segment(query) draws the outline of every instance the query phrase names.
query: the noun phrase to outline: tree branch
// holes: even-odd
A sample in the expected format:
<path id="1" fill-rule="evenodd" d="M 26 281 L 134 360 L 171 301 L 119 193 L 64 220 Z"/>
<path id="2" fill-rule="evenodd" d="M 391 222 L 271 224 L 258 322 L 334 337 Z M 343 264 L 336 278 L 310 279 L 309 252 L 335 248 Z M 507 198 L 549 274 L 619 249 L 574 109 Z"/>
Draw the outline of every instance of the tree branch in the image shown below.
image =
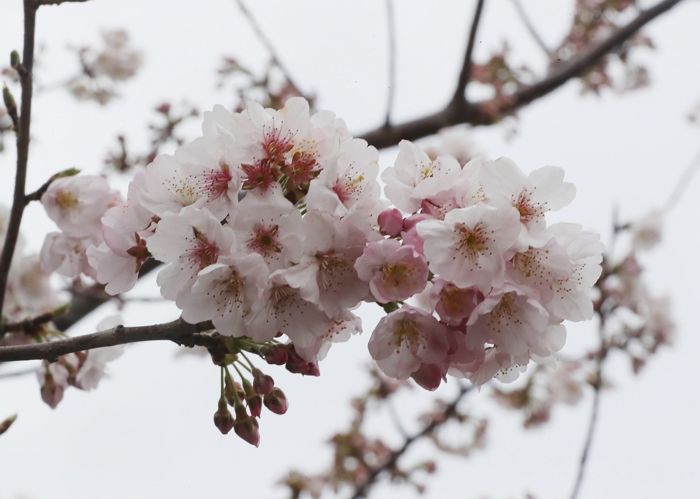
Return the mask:
<path id="1" fill-rule="evenodd" d="M 473 54 L 475 47 L 476 36 L 482 13 L 485 0 L 478 0 L 475 10 L 470 29 L 462 67 L 458 79 L 457 86 L 454 93 L 451 104 L 461 107 L 466 103 L 466 97 L 465 95 L 466 87 L 469 82 L 473 65 Z"/>
<path id="2" fill-rule="evenodd" d="M 0 339 L 4 334 L 3 324 L 4 320 L 2 314 L 4 306 L 5 292 L 10 269 L 19 234 L 21 222 L 25 206 L 25 189 L 29 149 L 31 111 L 33 84 L 33 74 L 36 13 L 37 7 L 32 0 L 24 0 L 24 36 L 22 61 L 18 68 L 21 90 L 21 105 L 19 119 L 19 126 L 16 133 L 17 157 L 13 202 L 0 261 Z"/>
<path id="3" fill-rule="evenodd" d="M 405 439 L 402 446 L 392 452 L 386 461 L 372 470 L 365 481 L 355 489 L 353 494 L 350 499 L 358 499 L 367 497 L 367 493 L 377 480 L 381 474 L 390 470 L 395 467 L 398 461 L 416 441 L 431 434 L 438 428 L 446 422 L 450 420 L 456 413 L 459 404 L 467 393 L 472 389 L 472 386 L 460 385 L 460 389 L 455 397 L 445 408 L 440 418 L 434 418 L 425 426 L 421 430 Z"/>
<path id="4" fill-rule="evenodd" d="M 387 98 L 387 104 L 385 118 L 385 126 L 390 126 L 391 122 L 391 116 L 393 109 L 396 84 L 396 27 L 393 0 L 385 0 L 387 21 L 388 61 L 388 75 Z"/>
<path id="5" fill-rule="evenodd" d="M 595 381 L 593 385 L 594 390 L 594 394 L 586 437 L 584 443 L 579 461 L 579 465 L 575 481 L 571 492 L 570 499 L 577 499 L 582 485 L 588 460 L 589 455 L 596 429 L 598 420 L 602 387 L 603 383 L 603 366 L 609 351 L 604 335 L 605 315 L 600 313 L 601 323 L 599 327 L 600 346 L 596 360 L 596 364 Z"/>
<path id="6" fill-rule="evenodd" d="M 90 0 L 35 0 L 35 3 L 37 7 L 43 5 L 60 5 L 66 3 L 83 3 L 88 1 Z"/>
<path id="7" fill-rule="evenodd" d="M 361 136 L 378 149 L 394 146 L 400 139 L 413 140 L 434 134 L 442 128 L 463 123 L 475 125 L 490 125 L 529 103 L 552 92 L 570 80 L 585 73 L 599 63 L 603 57 L 632 37 L 644 26 L 684 0 L 663 0 L 653 7 L 643 11 L 634 19 L 614 32 L 605 39 L 568 60 L 553 67 L 551 71 L 538 82 L 524 87 L 514 93 L 508 103 L 500 107 L 498 114 L 484 111 L 490 101 L 484 101 L 459 107 L 450 103 L 442 110 L 404 123 L 387 127 L 382 126 Z"/>
<path id="8" fill-rule="evenodd" d="M 248 8 L 243 0 L 235 0 L 236 4 L 248 21 L 256 36 L 265 47 L 267 50 L 273 63 L 277 65 L 297 95 L 305 95 L 292 77 L 291 74 L 280 58 L 274 46 Z"/>
<path id="9" fill-rule="evenodd" d="M 193 325 L 185 322 L 181 318 L 170 322 L 152 325 L 131 327 L 117 326 L 111 329 L 90 334 L 73 337 L 42 343 L 0 347 L 0 362 L 32 360 L 38 360 L 42 359 L 52 361 L 63 355 L 92 349 L 146 341 L 171 340 L 185 344 L 198 344 L 194 342 L 185 341 L 187 337 L 193 336 L 197 333 L 213 329 L 213 325 L 209 321 Z"/>
<path id="10" fill-rule="evenodd" d="M 520 18 L 528 32 L 536 43 L 547 56 L 552 56 L 552 51 L 548 47 L 534 26 L 520 0 L 511 0 Z"/>

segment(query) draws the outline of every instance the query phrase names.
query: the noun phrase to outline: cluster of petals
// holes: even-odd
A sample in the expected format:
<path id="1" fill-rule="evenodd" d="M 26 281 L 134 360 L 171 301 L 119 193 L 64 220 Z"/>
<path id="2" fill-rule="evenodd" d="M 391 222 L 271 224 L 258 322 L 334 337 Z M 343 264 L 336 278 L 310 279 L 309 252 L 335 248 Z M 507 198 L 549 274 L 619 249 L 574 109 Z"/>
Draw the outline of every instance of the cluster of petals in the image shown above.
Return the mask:
<path id="1" fill-rule="evenodd" d="M 243 112 L 232 113 L 220 106 L 205 114 L 201 137 L 169 154 L 160 155 L 133 178 L 125 201 L 112 193 L 99 177 L 77 177 L 53 183 L 42 200 L 46 210 L 62 231 L 46 238 L 44 258 L 46 268 L 71 277 L 81 273 L 95 278 L 111 294 L 123 293 L 133 286 L 143 263 L 150 257 L 164 264 L 156 277 L 162 296 L 175 302 L 187 322 L 211 321 L 222 335 L 246 336 L 258 342 L 269 342 L 284 334 L 306 361 L 317 362 L 332 342 L 341 341 L 360 330 L 360 320 L 351 310 L 370 295 L 369 284 L 358 277 L 354 266 L 368 242 L 383 238 L 377 229 L 377 215 L 387 206 L 380 199 L 378 152 L 363 140 L 352 138 L 343 121 L 326 111 L 312 113 L 306 100 L 294 97 L 281 110 L 266 109 L 251 102 Z M 88 210 L 84 209 L 87 202 L 95 204 Z"/>
<path id="2" fill-rule="evenodd" d="M 388 203 L 380 198 L 378 151 L 349 133 L 343 121 L 326 111 L 312 113 L 306 100 L 293 97 L 278 111 L 249 102 L 244 111 L 233 113 L 220 106 L 205 114 L 200 138 L 160 156 L 133 177 L 125 201 L 98 176 L 71 177 L 53 182 L 41 201 L 61 231 L 47 237 L 41 259 L 46 268 L 68 276 L 88 275 L 105 285 L 107 293 L 120 294 L 132 288 L 143 263 L 150 257 L 164 264 L 156 277 L 162 296 L 175 302 L 187 322 L 211 321 L 220 334 L 249 337 L 256 342 L 276 342 L 284 334 L 304 361 L 317 362 L 333 342 L 342 341 L 361 329 L 359 318 L 352 312 L 362 301 L 379 303 L 387 311 L 370 338 L 370 353 L 387 375 L 402 379 L 411 377 L 427 389 L 435 389 L 449 372 L 480 384 L 494 377 L 514 378 L 533 359 L 547 358 L 562 347 L 565 337 L 564 320 L 580 321 L 592 317 L 590 290 L 599 276 L 602 249 L 598 236 L 573 224 L 547 224 L 546 215 L 567 205 L 575 194 L 560 168 L 544 167 L 525 175 L 511 160 L 471 159 L 473 146 L 458 144 L 464 130 L 453 133 L 447 143 L 459 158 L 402 141 L 395 164 L 382 173 Z"/>
<path id="3" fill-rule="evenodd" d="M 602 246 L 597 235 L 574 224 L 547 224 L 546 213 L 565 207 L 574 197 L 574 186 L 564 181 L 561 168 L 543 167 L 526 175 L 512 161 L 503 158 L 492 161 L 476 158 L 463 165 L 450 155 L 429 155 L 417 146 L 403 140 L 394 166 L 384 171 L 385 192 L 394 207 L 382 212 L 377 220 L 386 239 L 369 243 L 355 265 L 359 276 L 368 282 L 374 299 L 391 312 L 379 322 L 370 339 L 370 353 L 387 375 L 402 379 L 412 377 L 425 388 L 435 389 L 447 373 L 481 384 L 495 377 L 508 381 L 516 378 L 531 361 L 549 358 L 564 345 L 566 333 L 563 320 L 582 321 L 593 317 L 591 289 L 601 273 Z"/>

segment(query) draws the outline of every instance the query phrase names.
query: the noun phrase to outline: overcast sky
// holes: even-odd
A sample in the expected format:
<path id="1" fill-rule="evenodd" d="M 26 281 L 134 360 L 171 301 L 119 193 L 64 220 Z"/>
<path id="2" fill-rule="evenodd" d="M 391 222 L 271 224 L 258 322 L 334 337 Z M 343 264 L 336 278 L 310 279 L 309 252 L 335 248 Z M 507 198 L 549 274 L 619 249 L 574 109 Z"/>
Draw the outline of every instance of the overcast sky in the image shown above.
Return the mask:
<path id="1" fill-rule="evenodd" d="M 0 418 L 18 411 L 17 425 L 0 438 L 0 499 L 117 499 L 149 497 L 188 498 L 280 498 L 285 492 L 274 484 L 291 466 L 315 472 L 329 460 L 325 438 L 348 421 L 347 399 L 365 388 L 366 341 L 379 316 L 376 306 L 360 308 L 366 334 L 332 349 L 317 380 L 271 371 L 291 401 L 288 415 L 262 417 L 262 446 L 256 450 L 231 435 L 222 437 L 210 423 L 218 395 L 218 370 L 205 360 L 174 357 L 175 347 L 161 344 L 134 345 L 112 366 L 111 375 L 93 394 L 70 390 L 55 412 L 41 402 L 35 377 L 0 382 Z M 562 166 L 577 189 L 577 198 L 557 219 L 579 222 L 608 234 L 613 206 L 619 206 L 623 217 L 637 217 L 662 204 L 700 146 L 700 129 L 689 125 L 684 117 L 700 101 L 699 2 L 686 1 L 648 29 L 658 48 L 638 54 L 650 66 L 653 86 L 625 96 L 581 97 L 575 82 L 522 111 L 514 138 L 507 140 L 514 123 L 474 131 L 475 140 L 492 156 L 509 156 L 527 170 L 550 164 Z M 123 98 L 105 109 L 89 104 L 79 106 L 59 90 L 36 97 L 28 188 L 39 186 L 51 173 L 73 165 L 92 173 L 101 171 L 103 154 L 118 132 L 126 132 L 134 143 L 146 143 L 145 126 L 158 102 L 188 100 L 203 109 L 231 100 L 215 88 L 215 70 L 226 53 L 260 68 L 266 55 L 231 0 L 200 2 L 97 0 L 88 3 L 42 8 L 37 25 L 38 39 L 45 48 L 38 71 L 45 84 L 63 79 L 75 68 L 64 47 L 95 42 L 103 29 L 127 28 L 147 59 L 141 74 L 123 88 Z M 601 421 L 581 499 L 700 498 L 697 450 L 700 439 L 700 392 L 693 381 L 700 351 L 698 320 L 700 180 L 694 180 L 667 220 L 664 245 L 643 260 L 654 292 L 671 295 L 679 333 L 674 348 L 662 351 L 639 377 L 631 376 L 626 362 L 613 358 L 608 372 L 617 386 L 603 395 Z M 319 107 L 334 110 L 358 134 L 382 122 L 386 91 L 386 44 L 384 3 L 379 1 L 280 1 L 248 2 L 301 86 L 319 96 Z M 467 459 L 443 459 L 426 495 L 433 498 L 522 497 L 527 490 L 540 499 L 557 499 L 568 496 L 584 435 L 590 401 L 588 397 L 576 409 L 557 409 L 551 425 L 524 434 L 516 415 L 499 413 L 490 428 L 488 448 Z M 395 118 L 399 121 L 441 108 L 453 90 L 474 2 L 401 0 L 396 2 L 399 50 Z M 516 57 L 538 70 L 544 62 L 505 0 L 487 2 L 476 55 L 482 58 L 499 45 L 504 34 L 512 37 Z M 572 0 L 522 0 L 552 45 L 567 27 Z M 2 0 L 0 15 L 0 57 L 21 46 L 21 0 Z M 148 304 L 127 309 L 126 324 L 139 324 L 176 317 L 174 307 Z M 51 224 L 35 205 L 25 217 L 24 234 L 36 250 Z M 593 324 L 570 326 L 566 352 L 576 352 L 595 342 Z M 9 202 L 14 158 L 12 151 L 0 155 L 0 199 Z M 475 413 L 495 412 L 486 390 L 469 396 Z M 414 497 L 411 489 L 382 490 L 375 497 Z M 88 332 L 109 309 L 82 322 L 74 333 Z M 140 283 L 134 295 L 158 294 L 152 281 Z M 393 162 L 394 150 L 382 155 L 383 167 Z M 401 414 L 410 414 L 414 407 L 400 407 Z M 412 457 L 426 455 L 421 447 Z M 446 395 L 456 388 L 448 383 Z"/>

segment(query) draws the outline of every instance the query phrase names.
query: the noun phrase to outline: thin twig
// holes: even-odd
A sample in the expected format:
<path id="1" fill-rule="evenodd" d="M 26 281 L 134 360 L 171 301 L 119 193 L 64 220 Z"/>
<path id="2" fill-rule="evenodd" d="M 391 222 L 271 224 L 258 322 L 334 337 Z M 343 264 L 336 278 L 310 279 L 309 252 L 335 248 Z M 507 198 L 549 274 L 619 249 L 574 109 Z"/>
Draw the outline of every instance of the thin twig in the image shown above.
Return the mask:
<path id="1" fill-rule="evenodd" d="M 364 482 L 356 487 L 350 499 L 358 499 L 367 497 L 367 493 L 381 475 L 395 467 L 400 457 L 404 455 L 411 446 L 419 440 L 432 434 L 435 430 L 448 421 L 455 415 L 459 404 L 467 393 L 473 388 L 470 386 L 460 385 L 460 389 L 454 398 L 444 409 L 440 418 L 434 418 L 419 431 L 405 439 L 402 445 L 391 453 L 386 461 L 380 465 L 372 469 Z"/>
<path id="2" fill-rule="evenodd" d="M 11 265 L 18 238 L 25 205 L 25 189 L 29 149 L 31 110 L 33 85 L 32 78 L 34 55 L 36 12 L 37 7 L 32 0 L 24 0 L 24 36 L 22 60 L 18 68 L 21 90 L 21 105 L 19 119 L 19 126 L 16 133 L 17 157 L 13 201 L 4 244 L 0 258 L 0 339 L 4 334 L 3 324 L 4 320 L 2 315 L 6 288 Z"/>
<path id="3" fill-rule="evenodd" d="M 282 61 L 277 52 L 274 46 L 248 8 L 243 0 L 235 0 L 238 7 L 247 20 L 258 39 L 266 48 L 272 61 L 280 70 L 293 89 L 298 95 L 305 95 L 292 77 L 288 69 Z"/>
<path id="4" fill-rule="evenodd" d="M 548 57 L 551 57 L 552 53 L 542 38 L 529 17 L 520 0 L 511 0 L 520 18 L 528 32 L 536 43 Z"/>
<path id="5" fill-rule="evenodd" d="M 593 383 L 594 394 L 586 436 L 579 460 L 579 465 L 575 481 L 571 492 L 570 499 L 577 499 L 582 485 L 595 432 L 599 418 L 599 414 L 603 381 L 603 368 L 608 352 L 607 344 L 604 333 L 605 315 L 600 313 L 601 321 L 599 328 L 599 335 L 600 341 L 598 354 L 596 358 L 596 368 L 594 384 Z"/>
<path id="6" fill-rule="evenodd" d="M 388 60 L 388 75 L 387 98 L 387 105 L 385 119 L 385 126 L 390 126 L 395 97 L 396 83 L 396 26 L 393 0 L 385 0 L 387 23 Z"/>
<path id="7" fill-rule="evenodd" d="M 584 74 L 598 63 L 606 55 L 632 37 L 645 25 L 677 5 L 684 0 L 662 0 L 653 7 L 644 10 L 635 18 L 612 33 L 605 39 L 558 65 L 538 82 L 521 88 L 511 96 L 508 103 L 501 106 L 498 113 L 486 112 L 490 101 L 483 101 L 462 106 L 449 105 L 437 112 L 409 121 L 387 127 L 383 125 L 360 136 L 379 149 L 394 146 L 400 139 L 413 140 L 433 134 L 443 128 L 463 123 L 475 125 L 487 125 L 495 123 L 527 104 L 550 93 L 559 88 L 571 79 Z"/>
<path id="8" fill-rule="evenodd" d="M 474 13 L 470 29 L 462 67 L 458 79 L 457 86 L 453 95 L 452 104 L 458 104 L 460 108 L 467 102 L 465 94 L 466 87 L 469 82 L 473 65 L 473 56 L 478 28 L 480 22 L 485 0 L 478 0 Z"/>
<path id="9" fill-rule="evenodd" d="M 145 326 L 125 327 L 120 325 L 104 331 L 42 343 L 8 346 L 0 347 L 0 362 L 44 359 L 52 361 L 63 355 L 76 352 L 111 346 L 147 341 L 170 340 L 187 345 L 199 343 L 187 341 L 187 337 L 193 337 L 197 333 L 213 329 L 213 325 L 209 321 L 197 324 L 190 324 L 178 319 L 170 322 Z"/>
<path id="10" fill-rule="evenodd" d="M 664 205 L 664 211 L 667 212 L 674 208 L 677 204 L 687 189 L 695 175 L 700 171 L 700 151 L 699 151 L 680 176 L 671 194 Z"/>

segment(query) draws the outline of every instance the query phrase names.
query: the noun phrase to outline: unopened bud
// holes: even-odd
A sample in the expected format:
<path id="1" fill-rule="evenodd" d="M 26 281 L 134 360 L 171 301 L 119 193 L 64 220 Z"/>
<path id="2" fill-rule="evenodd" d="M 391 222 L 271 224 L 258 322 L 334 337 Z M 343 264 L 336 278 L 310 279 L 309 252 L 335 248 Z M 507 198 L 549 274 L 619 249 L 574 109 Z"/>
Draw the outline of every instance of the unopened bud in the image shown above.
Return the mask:
<path id="1" fill-rule="evenodd" d="M 4 433 L 10 428 L 17 418 L 17 414 L 15 414 L 8 417 L 0 423 L 0 436 Z"/>
<path id="2" fill-rule="evenodd" d="M 318 364 L 314 362 L 309 362 L 304 359 L 291 347 L 288 352 L 288 359 L 286 364 L 286 368 L 289 372 L 303 374 L 301 375 L 319 376 L 320 372 Z"/>
<path id="3" fill-rule="evenodd" d="M 218 410 L 215 413 L 213 418 L 215 426 L 217 427 L 222 434 L 226 434 L 232 429 L 234 425 L 234 421 L 232 416 L 226 405 L 226 401 L 223 398 L 219 400 Z"/>
<path id="4" fill-rule="evenodd" d="M 383 234 L 392 237 L 396 237 L 401 233 L 403 226 L 403 217 L 400 211 L 395 208 L 390 208 L 381 212 L 378 216 L 379 231 Z"/>
<path id="5" fill-rule="evenodd" d="M 270 364 L 275 365 L 282 365 L 286 364 L 288 357 L 288 349 L 287 345 L 277 345 L 273 347 L 266 353 L 264 355 L 265 360 Z"/>
<path id="6" fill-rule="evenodd" d="M 267 395 L 271 393 L 274 387 L 274 381 L 272 377 L 264 373 L 258 369 L 255 369 L 253 373 L 253 385 L 255 392 L 261 395 Z"/>
<path id="7" fill-rule="evenodd" d="M 267 408 L 272 412 L 280 415 L 285 414 L 288 408 L 288 402 L 286 397 L 283 391 L 278 388 L 274 388 L 273 392 L 264 396 L 264 403 Z"/>
<path id="8" fill-rule="evenodd" d="M 260 438 L 258 421 L 252 417 L 247 417 L 243 418 L 237 418 L 233 425 L 235 433 L 241 438 L 255 447 L 259 447 Z"/>
<path id="9" fill-rule="evenodd" d="M 20 63 L 20 58 L 19 54 L 16 50 L 12 50 L 10 56 L 10 64 L 12 68 L 16 69 L 19 67 Z"/>
<path id="10" fill-rule="evenodd" d="M 9 88 L 5 85 L 3 88 L 3 101 L 6 108 L 8 114 L 11 118 L 14 124 L 18 121 L 17 107 L 13 96 Z"/>
<path id="11" fill-rule="evenodd" d="M 251 416 L 255 418 L 260 417 L 262 409 L 262 405 L 263 401 L 262 397 L 258 394 L 252 394 L 246 398 L 246 403 L 249 409 Z"/>
<path id="12" fill-rule="evenodd" d="M 55 383 L 52 379 L 41 386 L 41 397 L 43 401 L 53 409 L 55 409 L 62 399 L 64 394 L 64 388 L 62 385 Z"/>

